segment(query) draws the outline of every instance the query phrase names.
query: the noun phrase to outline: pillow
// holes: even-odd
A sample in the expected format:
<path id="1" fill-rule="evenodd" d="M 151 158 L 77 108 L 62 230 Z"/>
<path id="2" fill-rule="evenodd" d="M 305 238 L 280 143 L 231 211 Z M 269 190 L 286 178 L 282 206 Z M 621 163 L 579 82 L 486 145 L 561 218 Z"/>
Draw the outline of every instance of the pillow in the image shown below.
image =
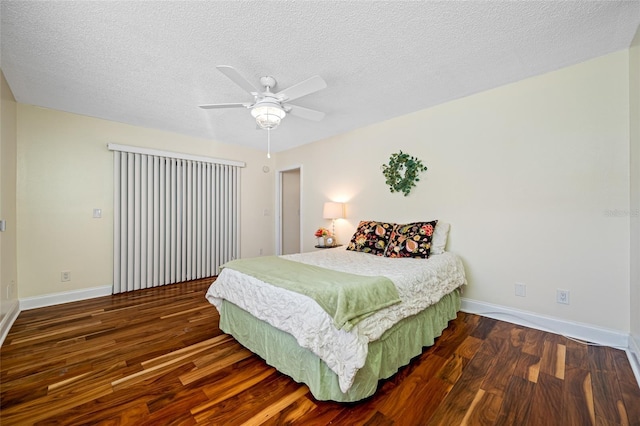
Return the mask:
<path id="1" fill-rule="evenodd" d="M 431 246 L 431 250 L 430 254 L 435 255 L 444 253 L 450 228 L 450 224 L 444 222 L 438 221 L 432 236 Z"/>
<path id="2" fill-rule="evenodd" d="M 346 249 L 348 250 L 373 254 L 383 257 L 388 244 L 390 236 L 396 224 L 373 221 L 360 221 L 360 222 Z"/>
<path id="3" fill-rule="evenodd" d="M 438 220 L 428 222 L 416 222 L 404 225 L 397 225 L 393 231 L 385 255 L 386 257 L 395 258 L 411 257 L 418 258 L 428 258 L 430 254 L 432 237 Z"/>

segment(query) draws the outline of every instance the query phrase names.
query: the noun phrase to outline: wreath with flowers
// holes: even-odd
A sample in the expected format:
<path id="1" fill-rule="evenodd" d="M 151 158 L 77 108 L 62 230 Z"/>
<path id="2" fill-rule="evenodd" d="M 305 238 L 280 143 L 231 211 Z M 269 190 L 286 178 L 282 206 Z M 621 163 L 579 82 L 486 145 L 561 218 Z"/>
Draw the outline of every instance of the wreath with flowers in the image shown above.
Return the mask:
<path id="1" fill-rule="evenodd" d="M 428 170 L 419 159 L 401 151 L 391 155 L 388 164 L 383 164 L 382 167 L 383 174 L 390 189 L 390 193 L 401 192 L 407 197 L 411 190 L 419 180 L 419 173 Z"/>

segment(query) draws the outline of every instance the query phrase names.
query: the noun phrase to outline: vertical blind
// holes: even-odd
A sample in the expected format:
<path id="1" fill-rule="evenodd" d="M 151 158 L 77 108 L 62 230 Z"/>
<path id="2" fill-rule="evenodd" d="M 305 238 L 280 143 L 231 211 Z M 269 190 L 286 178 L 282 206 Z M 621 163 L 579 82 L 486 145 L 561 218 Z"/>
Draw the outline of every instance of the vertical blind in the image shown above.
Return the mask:
<path id="1" fill-rule="evenodd" d="M 240 169 L 244 163 L 109 144 L 109 149 L 114 151 L 114 275 L 113 294 L 217 275 L 220 265 L 239 256 L 240 248 L 239 198 L 240 184 Z"/>

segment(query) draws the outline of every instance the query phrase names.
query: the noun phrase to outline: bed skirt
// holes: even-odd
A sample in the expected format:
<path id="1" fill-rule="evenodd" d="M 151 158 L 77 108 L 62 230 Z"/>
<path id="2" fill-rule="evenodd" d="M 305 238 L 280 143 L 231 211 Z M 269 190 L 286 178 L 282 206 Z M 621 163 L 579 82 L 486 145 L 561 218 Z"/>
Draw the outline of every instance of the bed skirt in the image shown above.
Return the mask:
<path id="1" fill-rule="evenodd" d="M 331 400 L 341 402 L 354 402 L 375 394 L 379 379 L 391 377 L 401 367 L 408 364 L 413 357 L 421 354 L 424 347 L 433 345 L 435 338 L 441 335 L 450 320 L 455 319 L 460 307 L 460 292 L 456 290 L 441 299 L 438 303 L 413 316 L 403 319 L 384 333 L 380 339 L 369 344 L 367 360 L 363 368 L 359 370 L 351 388 L 344 394 L 340 389 L 337 375 L 318 357 L 310 351 L 299 346 L 294 337 L 253 316 L 230 302 L 224 300 L 220 314 L 220 329 L 226 333 L 231 335 L 241 344 L 265 360 L 269 365 L 298 382 L 305 383 L 317 400 Z"/>

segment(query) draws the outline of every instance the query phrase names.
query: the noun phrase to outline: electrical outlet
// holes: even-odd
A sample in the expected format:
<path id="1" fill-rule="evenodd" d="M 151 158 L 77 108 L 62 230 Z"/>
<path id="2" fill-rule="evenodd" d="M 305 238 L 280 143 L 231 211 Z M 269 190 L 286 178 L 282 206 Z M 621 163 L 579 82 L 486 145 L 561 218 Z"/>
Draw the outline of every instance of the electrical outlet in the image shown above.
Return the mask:
<path id="1" fill-rule="evenodd" d="M 61 274 L 61 282 L 67 282 L 71 281 L 71 271 L 62 271 Z"/>
<path id="2" fill-rule="evenodd" d="M 565 304 L 569 305 L 570 303 L 570 294 L 569 290 L 567 290 L 557 289 L 557 303 L 561 304 Z"/>
<path id="3" fill-rule="evenodd" d="M 526 285 L 522 283 L 515 283 L 515 295 L 521 297 L 526 297 Z"/>

